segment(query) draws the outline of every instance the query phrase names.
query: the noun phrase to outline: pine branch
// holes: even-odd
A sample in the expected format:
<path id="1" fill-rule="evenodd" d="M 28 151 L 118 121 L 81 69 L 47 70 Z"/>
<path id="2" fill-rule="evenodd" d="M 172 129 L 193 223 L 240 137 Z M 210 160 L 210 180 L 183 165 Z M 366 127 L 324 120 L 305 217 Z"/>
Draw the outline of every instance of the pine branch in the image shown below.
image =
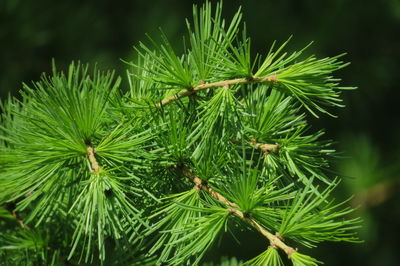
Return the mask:
<path id="1" fill-rule="evenodd" d="M 182 91 L 175 95 L 165 99 L 161 101 L 161 103 L 156 104 L 157 107 L 161 107 L 166 105 L 174 101 L 182 98 L 188 96 L 195 94 L 196 92 L 211 88 L 221 87 L 242 84 L 261 83 L 265 83 L 270 82 L 274 83 L 278 82 L 277 75 L 273 74 L 274 75 L 270 75 L 262 77 L 243 78 L 228 80 L 221 81 L 210 83 L 205 83 Z"/>
<path id="2" fill-rule="evenodd" d="M 239 37 L 241 14 L 240 9 L 228 24 L 222 17 L 222 4 L 217 4 L 214 15 L 210 3 L 206 2 L 202 9 L 193 8 L 194 23 L 187 21 L 189 42 L 183 53 L 178 55 L 165 35 L 159 43 L 150 38 L 151 47 L 141 43 L 136 49 L 139 59 L 129 74 L 130 96 L 119 89 L 120 79 L 114 79 L 113 72 L 88 71 L 88 66 L 72 63 L 67 74 L 56 71 L 30 86 L 24 85 L 20 100 L 14 99 L 0 105 L 0 204 L 13 203 L 17 204 L 6 214 L 23 226 L 29 224 L 32 230 L 18 229 L 28 234 L 19 236 L 17 231 L 6 231 L 22 247 L 33 247 L 41 241 L 41 247 L 68 259 L 72 263 L 109 264 L 113 259 L 113 251 L 118 258 L 130 258 L 125 264 L 131 264 L 142 255 L 157 257 L 158 263 L 164 265 L 199 264 L 222 230 L 227 230 L 229 217 L 235 217 L 260 233 L 269 241 L 269 248 L 250 262 L 257 265 L 282 266 L 278 250 L 282 250 L 295 265 L 315 265 L 319 262 L 285 243 L 286 239 L 307 247 L 314 247 L 322 241 L 338 241 L 357 242 L 354 230 L 359 227 L 359 218 L 344 218 L 354 210 L 342 206 L 348 202 L 335 204 L 329 197 L 339 181 L 331 179 L 330 162 L 335 154 L 330 141 L 319 140 L 324 131 L 309 133 L 307 114 L 329 113 L 331 107 L 341 107 L 340 92 L 345 89 L 332 74 L 348 64 L 338 60 L 343 55 L 320 59 L 313 56 L 302 58 L 304 49 L 291 53 L 284 52 L 287 41 L 275 49 L 273 44 L 267 55 L 254 54 L 251 49 L 251 40 L 244 29 Z M 195 104 L 182 104 L 179 100 L 197 93 L 203 97 Z M 194 183 L 194 189 L 187 190 L 186 183 Z M 20 219 L 17 213 L 23 213 L 24 220 Z M 41 257 L 39 264 L 48 264 Z M 162 108 L 175 101 L 179 103 Z M 41 232 L 40 225 L 47 231 Z M 25 260 L 26 255 L 18 257 Z"/>
<path id="3" fill-rule="evenodd" d="M 205 191 L 211 195 L 212 197 L 225 204 L 231 207 L 229 210 L 230 213 L 234 214 L 249 224 L 253 227 L 269 240 L 272 247 L 276 247 L 282 250 L 290 257 L 291 254 L 297 250 L 289 246 L 282 241 L 279 235 L 275 235 L 266 230 L 264 227 L 253 218 L 245 214 L 241 211 L 237 209 L 238 205 L 230 201 L 225 197 L 216 191 L 212 189 L 209 185 L 196 175 L 195 175 L 191 169 L 185 166 L 179 165 L 181 166 L 175 165 L 173 167 L 181 172 L 181 173 L 192 181 L 197 189 Z"/>

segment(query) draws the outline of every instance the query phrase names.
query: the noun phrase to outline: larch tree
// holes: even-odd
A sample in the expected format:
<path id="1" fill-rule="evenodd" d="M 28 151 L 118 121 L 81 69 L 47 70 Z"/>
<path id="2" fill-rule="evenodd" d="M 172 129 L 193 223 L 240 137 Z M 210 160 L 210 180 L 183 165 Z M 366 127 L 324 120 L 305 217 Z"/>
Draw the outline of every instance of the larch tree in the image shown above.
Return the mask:
<path id="1" fill-rule="evenodd" d="M 295 265 L 318 265 L 320 261 L 305 254 L 308 248 L 313 248 L 323 241 L 359 242 L 355 232 L 361 223 L 346 202 L 336 202 L 331 195 L 341 179 L 331 166 L 338 155 L 330 140 L 324 139 L 324 131 L 312 129 L 308 117 L 333 116 L 336 108 L 342 107 L 340 93 L 353 87 L 340 87 L 339 80 L 331 75 L 348 64 L 341 61 L 342 55 L 320 59 L 312 55 L 306 55 L 306 48 L 290 53 L 285 51 L 287 42 L 277 46 L 273 44 L 267 55 L 252 54 L 250 39 L 242 26 L 240 9 L 229 22 L 222 17 L 222 5 L 206 3 L 200 8 L 193 7 L 193 20 L 186 22 L 188 31 L 182 53 L 177 54 L 165 35 L 158 42 L 151 38 L 135 47 L 136 61 L 127 62 L 128 91 L 120 87 L 121 79 L 112 72 L 106 72 L 74 62 L 65 73 L 54 66 L 52 75 L 43 75 L 40 81 L 24 85 L 19 98 L 10 98 L 1 104 L 0 139 L 0 264 L 5 265 L 196 265 L 204 262 L 204 255 L 211 249 L 217 249 L 219 239 L 238 230 L 258 233 L 265 238 L 265 251 L 244 263 L 250 265 L 281 265 L 285 262 Z M 252 245 L 241 241 L 239 245 Z"/>

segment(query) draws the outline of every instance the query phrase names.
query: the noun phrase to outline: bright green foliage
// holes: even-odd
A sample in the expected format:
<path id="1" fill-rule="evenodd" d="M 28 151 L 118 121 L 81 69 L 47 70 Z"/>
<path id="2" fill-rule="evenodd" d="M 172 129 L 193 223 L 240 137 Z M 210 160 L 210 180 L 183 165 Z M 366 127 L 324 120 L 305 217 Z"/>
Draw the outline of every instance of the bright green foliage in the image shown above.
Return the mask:
<path id="1" fill-rule="evenodd" d="M 310 247 L 314 246 L 313 242 L 318 242 L 326 240 L 333 241 L 345 241 L 353 242 L 358 240 L 350 233 L 358 219 L 338 220 L 336 218 L 344 216 L 353 210 L 349 208 L 338 209 L 347 202 L 333 205 L 332 200 L 329 202 L 327 198 L 336 186 L 334 182 L 322 192 L 319 197 L 315 197 L 309 186 L 295 196 L 291 203 L 291 207 L 286 209 L 285 213 L 282 216 L 282 220 L 279 231 L 280 235 L 291 238 L 304 245 Z"/>
<path id="2" fill-rule="evenodd" d="M 246 262 L 245 265 L 263 265 L 278 266 L 282 266 L 283 264 L 282 260 L 276 248 L 270 247 L 268 249 L 253 259 Z"/>
<path id="3" fill-rule="evenodd" d="M 251 265 L 283 265 L 282 256 L 286 256 L 296 265 L 317 265 L 319 261 L 293 250 L 316 247 L 321 241 L 339 241 L 358 242 L 354 232 L 360 222 L 358 218 L 349 218 L 353 210 L 345 206 L 347 202 L 335 203 L 331 195 L 339 180 L 329 166 L 336 155 L 331 141 L 323 139 L 324 132 L 311 129 L 306 118 L 311 115 L 330 114 L 341 105 L 339 95 L 344 88 L 338 85 L 339 79 L 333 77 L 333 72 L 348 65 L 338 60 L 341 56 L 322 59 L 311 56 L 303 58 L 305 49 L 289 54 L 283 51 L 287 42 L 263 56 L 251 54 L 251 41 L 245 30 L 241 30 L 241 12 L 237 12 L 229 23 L 222 18 L 222 5 L 206 3 L 202 8 L 193 7 L 193 22 L 187 20 L 188 33 L 183 53 L 177 53 L 163 34 L 160 43 L 149 37 L 149 45 L 141 43 L 136 47 L 137 60 L 131 63 L 128 72 L 129 91 L 124 93 L 113 73 L 96 70 L 89 72 L 88 67 L 73 63 L 65 74 L 54 69 L 53 74 L 23 88 L 20 100 L 11 99 L 1 104 L 0 143 L 0 228 L 0 261 L 5 265 L 73 264 L 136 265 L 196 265 L 204 262 L 204 256 L 210 248 L 217 248 L 222 235 L 237 229 L 261 231 L 257 224 L 292 248 L 291 252 L 266 238 L 265 252 L 246 262 Z"/>
<path id="4" fill-rule="evenodd" d="M 134 197 L 141 195 L 142 190 L 136 185 L 135 174 L 142 167 L 134 163 L 142 160 L 146 154 L 140 149 L 150 136 L 147 131 L 135 132 L 135 121 L 128 120 L 118 113 L 117 90 L 119 80 L 114 81 L 112 73 L 102 73 L 96 70 L 90 77 L 86 67 L 72 64 L 67 75 L 55 73 L 52 78 L 43 77 L 40 82 L 35 83 L 35 89 L 26 86 L 23 92 L 24 102 L 13 101 L 8 103 L 8 109 L 4 111 L 1 138 L 3 142 L 1 157 L 1 202 L 18 202 L 15 211 L 25 214 L 24 222 L 38 228 L 53 227 L 57 229 L 61 223 L 66 240 L 71 239 L 71 257 L 78 249 L 87 260 L 94 255 L 90 249 L 95 248 L 99 251 L 99 259 L 105 259 L 105 238 L 112 237 L 116 239 L 130 237 L 140 224 L 145 225 L 140 216 L 141 208 L 137 208 Z M 96 146 L 96 152 L 103 167 L 99 173 L 91 173 L 87 155 L 86 146 Z"/>
<path id="5" fill-rule="evenodd" d="M 290 255 L 290 259 L 292 260 L 293 266 L 316 266 L 321 263 L 321 262 L 313 258 L 306 255 L 302 254 L 298 252 L 295 252 Z"/>

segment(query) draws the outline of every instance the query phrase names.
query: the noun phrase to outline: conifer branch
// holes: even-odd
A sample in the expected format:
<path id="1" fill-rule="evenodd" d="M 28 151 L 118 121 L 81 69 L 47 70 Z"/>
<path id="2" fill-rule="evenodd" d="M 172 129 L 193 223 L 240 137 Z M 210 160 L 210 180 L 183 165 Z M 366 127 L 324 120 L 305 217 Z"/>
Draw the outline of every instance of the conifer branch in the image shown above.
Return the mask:
<path id="1" fill-rule="evenodd" d="M 173 101 L 180 99 L 184 97 L 192 95 L 199 91 L 211 88 L 227 86 L 235 85 L 239 84 L 262 83 L 269 82 L 276 83 L 278 80 L 278 79 L 276 74 L 261 77 L 241 78 L 237 79 L 227 80 L 210 83 L 203 83 L 180 92 L 177 94 L 161 101 L 161 103 L 156 104 L 157 107 L 161 107 L 166 105 Z"/>
<path id="2" fill-rule="evenodd" d="M 358 242 L 353 231 L 359 227 L 359 218 L 344 218 L 354 210 L 343 206 L 346 202 L 336 203 L 328 198 L 339 182 L 331 179 L 330 161 L 335 154 L 330 141 L 319 140 L 324 131 L 308 133 L 307 111 L 318 118 L 317 113 L 330 114 L 328 107 L 341 107 L 340 91 L 350 87 L 339 87 L 339 80 L 330 74 L 348 65 L 338 60 L 342 55 L 319 59 L 312 55 L 302 60 L 303 49 L 292 53 L 283 51 L 288 41 L 276 49 L 273 44 L 267 55 L 254 54 L 245 28 L 240 41 L 241 11 L 236 12 L 229 25 L 222 16 L 222 5 L 218 3 L 214 13 L 209 1 L 202 8 L 193 10 L 193 23 L 187 21 L 189 42 L 185 46 L 185 52 L 179 56 L 164 34 L 160 43 L 150 38 L 151 47 L 141 43 L 136 49 L 138 61 L 129 72 L 130 96 L 120 90 L 120 79 L 115 79 L 112 72 L 95 71 L 90 75 L 87 66 L 72 63 L 66 74 L 53 67 L 53 75 L 47 76 L 29 86 L 25 84 L 20 99 L 12 99 L 0 104 L 0 154 L 0 189 L 0 206 L 6 204 L 7 209 L 0 208 L 0 215 L 17 221 L 26 231 L 4 222 L 0 227 L 0 258 L 7 258 L 5 264 L 54 264 L 67 258 L 69 264 L 103 265 L 113 261 L 119 265 L 184 265 L 199 265 L 208 249 L 214 245 L 220 232 L 230 226 L 227 220 L 234 216 L 256 230 L 267 239 L 268 249 L 248 263 L 252 265 L 284 265 L 277 250 L 282 250 L 295 265 L 317 265 L 319 261 L 300 253 L 286 243 L 282 236 L 299 246 L 314 247 L 322 241 Z M 160 108 L 174 101 L 204 93 L 200 106 L 189 108 L 174 104 L 167 108 Z M 174 174 L 164 168 L 173 161 L 183 162 L 192 160 L 197 169 L 191 169 L 189 164 L 172 165 Z M 218 183 L 208 183 L 207 176 L 221 170 L 230 176 L 218 176 Z M 18 247 L 14 256 L 7 256 L 2 246 Z M 194 187 L 181 193 L 182 177 Z M 93 177 L 82 181 L 82 166 Z M 148 110 L 147 102 L 153 102 L 158 111 Z M 393 190 L 378 189 L 379 194 L 393 193 Z M 328 186 L 323 191 L 316 185 L 322 182 Z M 161 99 L 158 88 L 168 91 Z M 88 140 L 95 136 L 98 141 L 95 146 Z M 102 175 L 105 164 L 110 171 Z M 277 139 L 280 143 L 268 142 L 270 138 Z M 44 251 L 38 255 L 38 246 Z M 368 198 L 377 193 L 367 193 Z"/>
<path id="3" fill-rule="evenodd" d="M 99 164 L 96 159 L 94 154 L 96 153 L 95 148 L 91 147 L 87 147 L 87 156 L 91 164 L 91 168 L 94 173 L 98 173 L 100 171 L 100 167 Z"/>
<path id="4" fill-rule="evenodd" d="M 253 218 L 244 213 L 238 209 L 238 205 L 230 201 L 222 195 L 214 190 L 205 182 L 202 179 L 195 175 L 191 169 L 185 166 L 174 165 L 173 168 L 178 169 L 181 173 L 192 181 L 195 185 L 196 189 L 203 190 L 210 194 L 214 198 L 223 203 L 231 207 L 228 211 L 232 214 L 234 214 L 240 218 L 245 221 L 253 227 L 269 240 L 271 246 L 278 248 L 282 250 L 290 257 L 291 253 L 296 252 L 296 249 L 285 244 L 281 239 L 280 235 L 275 235 L 266 230 L 266 229 Z"/>

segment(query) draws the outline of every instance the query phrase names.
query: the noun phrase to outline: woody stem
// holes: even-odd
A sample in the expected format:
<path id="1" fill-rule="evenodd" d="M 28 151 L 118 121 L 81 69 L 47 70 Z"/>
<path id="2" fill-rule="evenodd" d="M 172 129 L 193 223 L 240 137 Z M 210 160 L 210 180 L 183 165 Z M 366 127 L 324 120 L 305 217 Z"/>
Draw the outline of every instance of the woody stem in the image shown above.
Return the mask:
<path id="1" fill-rule="evenodd" d="M 282 241 L 279 235 L 275 235 L 268 231 L 259 223 L 253 218 L 246 215 L 238 209 L 238 205 L 230 201 L 222 195 L 212 189 L 209 185 L 196 175 L 195 175 L 191 169 L 185 166 L 180 166 L 174 165 L 173 167 L 178 170 L 195 184 L 197 188 L 207 192 L 209 194 L 214 198 L 221 202 L 230 207 L 229 210 L 230 213 L 234 214 L 240 218 L 245 221 L 253 227 L 269 240 L 271 246 L 278 248 L 282 250 L 289 256 L 294 252 L 297 252 L 294 248 L 289 246 Z"/>
<path id="2" fill-rule="evenodd" d="M 157 107 L 161 107 L 166 105 L 171 102 L 179 99 L 196 93 L 196 92 L 210 88 L 228 86 L 240 84 L 261 83 L 271 82 L 276 83 L 278 80 L 278 79 L 276 74 L 271 75 L 262 77 L 253 77 L 250 79 L 246 78 L 242 78 L 229 80 L 220 81 L 211 83 L 207 83 L 201 84 L 196 86 L 182 91 L 173 96 L 172 96 L 161 101 L 160 103 L 156 104 Z"/>
<path id="3" fill-rule="evenodd" d="M 91 168 L 92 172 L 97 173 L 101 170 L 100 169 L 99 163 L 98 163 L 94 154 L 95 154 L 95 148 L 91 147 L 87 147 L 87 156 L 91 164 Z"/>

